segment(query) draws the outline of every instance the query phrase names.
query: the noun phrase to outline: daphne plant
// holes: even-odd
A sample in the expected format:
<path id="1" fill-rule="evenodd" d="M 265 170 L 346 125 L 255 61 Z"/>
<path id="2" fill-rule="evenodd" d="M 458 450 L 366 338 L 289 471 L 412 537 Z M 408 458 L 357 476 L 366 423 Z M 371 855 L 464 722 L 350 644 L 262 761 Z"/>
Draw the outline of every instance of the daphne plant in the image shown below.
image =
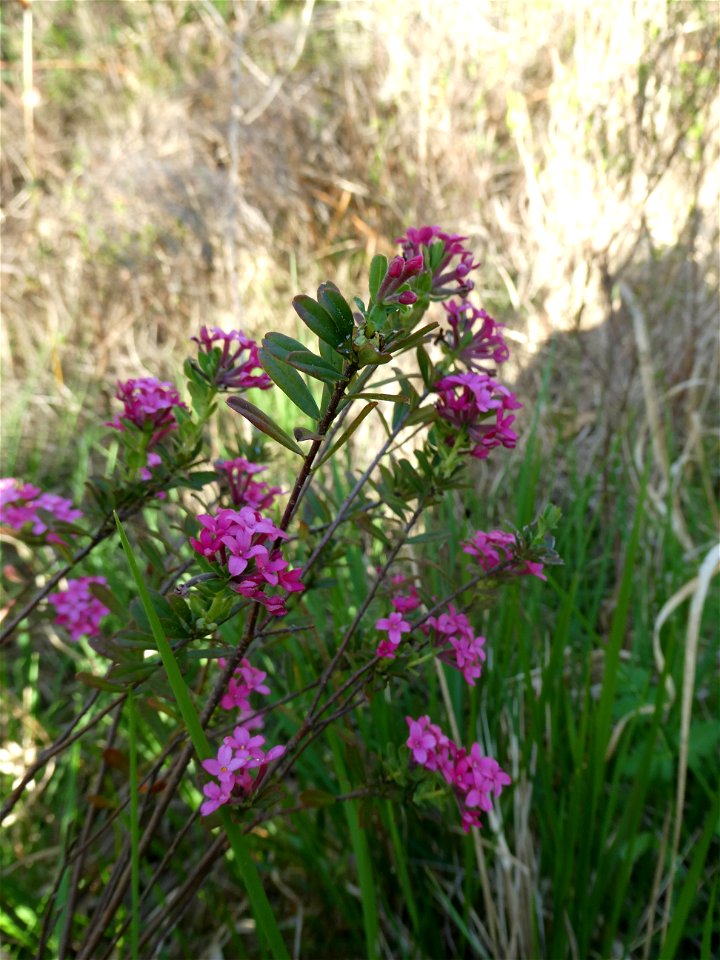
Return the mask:
<path id="1" fill-rule="evenodd" d="M 88 681 L 116 693 L 142 690 L 156 702 L 167 699 L 167 656 L 172 657 L 171 687 L 184 716 L 199 716 L 192 743 L 177 753 L 160 811 L 187 776 L 197 788 L 199 813 L 231 830 L 303 803 L 289 775 L 310 746 L 382 688 L 402 689 L 434 660 L 458 672 L 470 689 L 482 680 L 493 638 L 480 635 L 473 621 L 494 586 L 528 575 L 544 579 L 545 565 L 558 562 L 550 531 L 558 517 L 552 507 L 525 530 L 477 531 L 461 545 L 461 581 L 438 597 L 432 587 L 418 532 L 443 496 L 467 483 L 469 463 L 516 445 L 515 418 L 523 406 L 498 373 L 510 354 L 500 324 L 470 300 L 476 263 L 464 237 L 429 226 L 406 230 L 399 255 L 372 259 L 367 295 L 348 298 L 331 282 L 321 283 L 314 297 L 298 294 L 291 305 L 307 331 L 304 340 L 269 331 L 259 345 L 240 331 L 202 328 L 195 338 L 197 353 L 185 363 L 189 405 L 172 383 L 142 377 L 117 385 L 121 407 L 108 423 L 121 447 L 116 475 L 91 479 L 84 513 L 17 480 L 4 481 L 1 521 L 17 537 L 61 540 L 64 562 L 34 599 L 11 617 L 4 639 L 47 598 L 60 628 L 87 639 L 108 664 L 104 674 Z M 398 723 L 410 729 L 396 740 L 410 752 L 389 768 L 385 757 L 370 780 L 379 797 L 412 796 L 439 775 L 458 804 L 462 829 L 474 829 L 510 780 L 496 759 L 485 755 L 480 743 L 455 744 L 427 714 L 414 719 L 398 710 Z M 132 587 L 94 575 L 67 580 L 113 532 L 115 514 L 146 559 L 147 606 L 132 598 Z M 327 629 L 318 614 L 330 586 L 343 582 L 348 544 L 364 545 L 363 580 Z M 382 427 L 382 439 L 349 474 L 342 497 L 330 490 L 325 480 L 372 417 Z M 223 396 L 245 431 L 224 460 L 210 462 L 205 431 Z M 282 425 L 268 413 L 262 399 L 271 388 L 282 391 L 291 402 L 294 416 Z M 129 878 L 121 873 L 103 915 L 119 910 Z M 105 931 L 91 923 L 80 955 L 91 955 Z M 280 706 L 292 702 L 294 725 L 281 721 Z M 144 835 L 145 850 L 160 819 L 156 811 Z M 158 516 L 151 527 L 133 522 L 149 510 Z M 54 514 L 57 530 L 43 521 L 42 507 Z M 397 452 L 412 437 L 415 451 L 408 457 Z M 266 461 L 286 464 L 274 477 Z M 250 895 L 255 909 L 264 911 L 261 897 Z M 255 403 L 243 395 L 257 390 Z M 171 703 L 165 716 L 177 717 Z"/>

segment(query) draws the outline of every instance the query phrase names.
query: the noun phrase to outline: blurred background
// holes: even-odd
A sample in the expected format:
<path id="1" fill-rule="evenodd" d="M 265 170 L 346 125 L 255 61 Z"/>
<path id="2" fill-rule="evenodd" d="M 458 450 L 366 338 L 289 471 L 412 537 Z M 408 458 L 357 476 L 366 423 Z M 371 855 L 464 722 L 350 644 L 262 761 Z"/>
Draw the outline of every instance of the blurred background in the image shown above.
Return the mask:
<path id="1" fill-rule="evenodd" d="M 290 298 L 332 278 L 346 296 L 365 296 L 369 262 L 409 226 L 430 223 L 467 236 L 480 260 L 474 299 L 506 326 L 514 357 L 502 371 L 522 400 L 519 450 L 477 468 L 473 496 L 444 505 L 435 521 L 461 536 L 458 517 L 489 527 L 529 522 L 547 499 L 564 509 L 557 544 L 566 566 L 499 604 L 488 627 L 492 663 L 469 715 L 468 738 L 481 734 L 514 775 L 513 795 L 475 846 L 450 824 L 402 810 L 402 846 L 377 817 L 373 854 L 386 956 L 657 956 L 666 933 L 680 956 L 708 956 L 719 949 L 717 826 L 705 869 L 705 825 L 718 780 L 717 592 L 706 602 L 718 527 L 720 99 L 718 95 L 720 4 L 711 0 L 506 0 L 196 0 L 152 1 L 9 0 L 2 7 L 0 98 L 2 130 L 2 472 L 80 501 L 87 474 L 109 462 L 101 423 L 111 417 L 115 379 L 150 375 L 180 381 L 181 363 L 200 324 L 297 334 Z M 361 955 L 359 895 L 341 813 L 332 808 L 293 833 L 264 837 L 273 895 L 307 956 Z M 86 796 L 92 770 L 71 762 L 33 783 L 14 823 L 5 926 L 16 956 L 34 956 L 52 865 Z M 9 710 L 0 750 L 0 771 L 12 781 L 65 726 L 77 691 L 70 648 L 48 621 L 22 635 L 7 669 Z M 218 945 L 247 915 L 239 884 L 220 869 L 185 918 L 184 937 L 161 956 L 224 955 Z M 180 877 L 207 837 L 199 831 L 180 852 L 174 875 Z M 603 834 L 586 825 L 586 784 L 605 819 Z M 424 688 L 408 691 L 407 709 L 425 710 Z M 404 914 L 409 883 L 419 898 L 411 922 Z M 603 669 L 609 643 L 619 654 L 611 672 Z M 318 883 L 309 885 L 305 862 L 318 866 Z M 469 704 L 453 687 L 459 717 Z M 167 826 L 169 844 L 185 812 Z M 216 919 L 218 903 L 237 925 Z M 386 745 L 367 739 L 370 757 Z M 477 872 L 486 850 L 490 874 Z M 621 876 L 625 899 L 612 900 Z"/>
<path id="2" fill-rule="evenodd" d="M 191 336 L 202 322 L 256 333 L 294 325 L 290 297 L 331 276 L 347 294 L 363 293 L 363 276 L 374 252 L 392 253 L 394 238 L 411 224 L 434 223 L 468 236 L 483 265 L 475 278 L 480 302 L 510 328 L 519 375 L 536 369 L 549 344 L 559 352 L 547 425 L 579 443 L 589 469 L 629 410 L 654 434 L 656 465 L 667 485 L 671 467 L 660 433 L 663 403 L 674 430 L 699 449 L 718 361 L 718 3 L 714 2 L 513 0 L 416 0 L 144 2 L 35 2 L 5 4 L 2 46 L 3 340 L 3 444 L 6 473 L 24 474 L 42 447 L 40 473 L 57 480 L 74 462 L 64 437 L 108 412 L 114 379 L 145 375 L 175 377 Z"/>

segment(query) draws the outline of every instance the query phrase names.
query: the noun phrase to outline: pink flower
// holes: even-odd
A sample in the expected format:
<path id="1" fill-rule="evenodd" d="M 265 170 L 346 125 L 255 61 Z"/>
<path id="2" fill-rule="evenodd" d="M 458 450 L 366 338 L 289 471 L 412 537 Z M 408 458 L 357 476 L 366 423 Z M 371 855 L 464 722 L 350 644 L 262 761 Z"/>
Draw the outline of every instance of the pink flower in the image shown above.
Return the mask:
<path id="1" fill-rule="evenodd" d="M 82 518 L 82 511 L 73 507 L 71 500 L 49 493 L 42 493 L 38 487 L 30 484 L 20 484 L 12 478 L 1 478 L 0 483 L 0 523 L 20 532 L 28 524 L 32 534 L 36 536 L 46 535 L 46 542 L 65 543 L 57 534 L 49 531 L 46 523 L 37 512 L 42 510 L 50 514 L 59 522 L 74 523 Z"/>
<path id="2" fill-rule="evenodd" d="M 388 640 L 393 646 L 397 646 L 401 641 L 401 634 L 410 632 L 411 628 L 410 624 L 403 619 L 401 614 L 397 612 L 392 612 L 388 618 L 382 618 L 377 621 L 375 625 L 376 629 L 388 631 Z"/>
<path id="3" fill-rule="evenodd" d="M 203 793 L 207 799 L 202 804 L 200 808 L 200 812 L 202 816 L 207 816 L 213 813 L 221 806 L 229 802 L 232 785 L 226 782 L 218 784 L 211 782 L 203 785 Z"/>
<path id="4" fill-rule="evenodd" d="M 467 429 L 468 439 L 475 445 L 471 451 L 472 456 L 482 459 L 488 456 L 490 450 L 500 445 L 510 448 L 515 446 L 518 437 L 510 428 L 515 418 L 507 415 L 507 411 L 518 409 L 522 406 L 512 392 L 485 373 L 470 372 L 443 377 L 435 386 L 439 398 L 436 406 L 439 416 L 459 430 Z M 484 423 L 488 415 L 496 417 L 494 422 Z"/>
<path id="5" fill-rule="evenodd" d="M 417 295 L 409 289 L 401 290 L 401 287 L 424 270 L 424 258 L 421 253 L 406 260 L 403 256 L 396 256 L 389 262 L 386 274 L 380 284 L 375 299 L 378 304 L 390 304 L 397 303 L 409 306 L 417 301 Z"/>
<path id="6" fill-rule="evenodd" d="M 238 330 L 224 331 L 216 327 L 210 329 L 202 325 L 199 336 L 190 338 L 198 344 L 202 352 L 209 354 L 217 350 L 217 365 L 212 380 L 213 384 L 224 389 L 244 390 L 250 388 L 269 389 L 272 385 L 272 380 L 262 369 L 259 359 L 257 343 Z"/>
<path id="7" fill-rule="evenodd" d="M 225 783 L 233 785 L 235 778 L 233 773 L 244 765 L 242 759 L 234 756 L 231 746 L 224 745 L 219 748 L 216 759 L 208 759 L 202 762 L 202 767 L 209 773 L 219 779 L 221 785 Z"/>
<path id="8" fill-rule="evenodd" d="M 436 299 L 444 299 L 449 296 L 456 295 L 465 296 L 474 286 L 472 281 L 468 279 L 469 272 L 479 266 L 479 262 L 473 262 L 473 253 L 462 244 L 467 238 L 463 236 L 445 233 L 437 226 L 424 226 L 419 228 L 408 228 L 404 237 L 397 238 L 396 242 L 402 244 L 404 257 L 408 262 L 419 256 L 423 256 L 426 267 L 432 270 L 432 296 Z"/>
<path id="9" fill-rule="evenodd" d="M 235 797 L 247 796 L 258 786 L 264 777 L 269 763 L 283 755 L 285 751 L 284 745 L 276 745 L 266 752 L 262 748 L 264 737 L 251 734 L 249 726 L 242 724 L 235 728 L 232 735 L 225 738 L 217 753 L 217 758 L 203 761 L 202 766 L 208 773 L 218 778 L 219 782 L 206 784 L 203 788 L 204 795 L 208 798 L 201 806 L 201 813 L 204 817 Z"/>
<path id="10" fill-rule="evenodd" d="M 271 506 L 276 496 L 284 491 L 279 487 L 270 487 L 267 483 L 251 480 L 252 476 L 267 469 L 267 467 L 252 463 L 241 456 L 233 460 L 219 461 L 215 464 L 217 470 L 225 475 L 229 486 L 231 499 L 235 506 L 242 506 L 246 505 L 258 510 L 263 510 Z"/>
<path id="11" fill-rule="evenodd" d="M 486 311 L 475 307 L 468 300 L 457 301 L 453 299 L 443 306 L 448 315 L 448 320 L 451 327 L 450 346 L 453 351 L 458 351 L 460 359 L 473 371 L 489 373 L 485 366 L 486 361 L 491 361 L 499 366 L 509 358 L 509 349 L 501 333 L 502 325 L 497 323 Z M 478 320 L 481 324 L 477 329 L 473 329 Z"/>
<path id="12" fill-rule="evenodd" d="M 463 544 L 463 552 L 471 556 L 475 557 L 481 568 L 490 573 L 502 566 L 502 573 L 512 576 L 532 575 L 543 581 L 547 579 L 543 572 L 543 566 L 541 562 L 526 560 L 518 557 L 519 545 L 515 534 L 494 530 L 488 532 L 476 531 L 470 539 Z"/>
<path id="13" fill-rule="evenodd" d="M 437 745 L 436 737 L 427 729 L 429 722 L 429 717 L 422 717 L 416 721 L 409 717 L 405 718 L 409 726 L 410 734 L 406 743 L 407 747 L 412 751 L 414 761 L 422 765 L 425 764 L 428 758 L 428 752 Z"/>
<path id="14" fill-rule="evenodd" d="M 492 796 L 498 797 L 511 780 L 494 759 L 484 756 L 478 743 L 472 744 L 469 752 L 452 742 L 428 716 L 423 716 L 415 720 L 405 717 L 411 732 L 406 744 L 411 751 L 413 762 L 430 771 L 441 773 L 446 782 L 453 787 L 461 816 L 461 823 L 464 831 L 481 825 L 479 811 L 490 811 L 492 807 Z"/>
<path id="15" fill-rule="evenodd" d="M 106 425 L 123 432 L 132 424 L 139 429 L 151 434 L 150 445 L 155 445 L 169 432 L 176 429 L 177 425 L 173 409 L 177 408 L 188 409 L 181 400 L 178 392 L 173 383 L 160 381 L 152 377 L 128 379 L 124 382 L 118 381 L 117 385 L 116 398 L 123 403 L 123 412 L 115 415 L 112 421 L 107 421 Z"/>
<path id="16" fill-rule="evenodd" d="M 473 628 L 465 615 L 457 612 L 454 606 L 450 604 L 447 612 L 442 614 L 439 618 L 431 617 L 427 620 L 428 627 L 435 630 L 435 643 L 440 649 L 439 658 L 460 670 L 469 686 L 474 686 L 482 671 L 482 665 L 486 658 L 484 647 L 486 641 L 483 636 L 475 636 Z"/>
<path id="17" fill-rule="evenodd" d="M 66 590 L 49 595 L 48 600 L 55 608 L 57 615 L 53 623 L 68 628 L 72 640 L 77 642 L 83 635 L 92 638 L 100 635 L 99 624 L 101 619 L 111 612 L 91 591 L 90 585 L 94 583 L 107 586 L 107 580 L 103 577 L 84 577 L 68 581 Z"/>

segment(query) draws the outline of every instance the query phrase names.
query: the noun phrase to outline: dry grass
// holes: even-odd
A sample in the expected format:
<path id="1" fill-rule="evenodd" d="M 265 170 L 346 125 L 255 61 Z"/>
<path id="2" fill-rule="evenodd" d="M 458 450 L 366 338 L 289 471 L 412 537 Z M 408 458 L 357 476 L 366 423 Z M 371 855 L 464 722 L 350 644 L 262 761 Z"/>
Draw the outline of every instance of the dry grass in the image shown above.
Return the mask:
<path id="1" fill-rule="evenodd" d="M 371 256 L 409 222 L 437 220 L 471 235 L 482 253 L 480 296 L 520 334 L 523 366 L 552 333 L 602 329 L 579 338 L 590 402 L 568 412 L 583 428 L 602 407 L 638 401 L 636 349 L 617 283 L 629 284 L 646 316 L 655 373 L 673 394 L 683 430 L 716 372 L 718 159 L 716 75 L 717 3 L 486 3 L 381 0 L 314 4 L 308 3 L 33 3 L 26 14 L 18 3 L 7 9 L 3 58 L 4 388 L 9 406 L 23 384 L 32 385 L 24 431 L 62 415 L 78 382 L 104 394 L 111 380 L 144 372 L 174 375 L 190 335 L 200 323 L 239 324 L 252 331 L 288 326 L 290 293 L 332 275 L 352 290 Z M 600 428 L 588 459 L 606 442 Z M 556 403 L 575 405 L 559 387 Z"/>

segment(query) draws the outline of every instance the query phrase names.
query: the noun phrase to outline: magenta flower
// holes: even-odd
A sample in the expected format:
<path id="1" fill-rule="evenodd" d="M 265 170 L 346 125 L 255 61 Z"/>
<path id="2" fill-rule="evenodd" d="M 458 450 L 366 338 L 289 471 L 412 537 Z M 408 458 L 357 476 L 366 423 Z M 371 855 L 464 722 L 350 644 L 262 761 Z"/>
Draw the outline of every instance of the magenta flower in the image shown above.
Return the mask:
<path id="1" fill-rule="evenodd" d="M 387 618 L 382 618 L 377 621 L 375 625 L 376 629 L 383 630 L 388 632 L 388 640 L 393 646 L 397 646 L 401 641 L 401 635 L 411 631 L 411 625 L 404 620 L 401 613 L 394 612 Z"/>
<path id="2" fill-rule="evenodd" d="M 221 785 L 226 784 L 233 785 L 235 778 L 233 772 L 244 766 L 243 760 L 241 758 L 234 756 L 231 746 L 223 744 L 218 751 L 217 758 L 213 759 L 208 759 L 202 762 L 202 766 L 207 772 L 216 777 L 220 780 Z"/>
<path id="3" fill-rule="evenodd" d="M 473 253 L 462 244 L 468 237 L 445 233 L 437 226 L 424 226 L 420 228 L 408 228 L 404 236 L 396 239 L 396 242 L 402 244 L 404 257 L 408 262 L 419 256 L 423 256 L 426 267 L 430 267 L 432 258 L 432 295 L 436 300 L 455 295 L 464 296 L 475 286 L 468 278 L 470 271 L 478 267 L 479 263 L 473 262 Z M 438 260 L 430 250 L 438 244 L 442 244 L 442 252 Z"/>
<path id="4" fill-rule="evenodd" d="M 219 473 L 223 473 L 228 483 L 232 501 L 235 506 L 249 506 L 257 510 L 263 510 L 271 506 L 277 495 L 283 492 L 280 487 L 270 487 L 267 483 L 255 481 L 251 478 L 256 474 L 265 471 L 267 467 L 252 463 L 241 456 L 232 460 L 218 461 L 215 465 Z"/>
<path id="5" fill-rule="evenodd" d="M 253 736 L 248 725 L 242 724 L 235 728 L 232 735 L 225 738 L 217 753 L 217 758 L 203 761 L 202 766 L 208 773 L 218 778 L 219 782 L 206 784 L 203 788 L 204 795 L 208 798 L 201 806 L 201 813 L 204 817 L 235 797 L 248 796 L 260 783 L 264 777 L 269 763 L 283 755 L 286 748 L 282 745 L 276 745 L 266 752 L 261 748 L 265 741 L 263 736 Z"/>
<path id="6" fill-rule="evenodd" d="M 468 618 L 463 614 L 457 612 L 454 606 L 450 604 L 447 612 L 436 618 L 431 616 L 427 622 L 427 629 L 435 629 L 435 644 L 439 649 L 438 655 L 440 659 L 461 671 L 467 683 L 473 687 L 482 672 L 482 665 L 487 657 L 484 648 L 486 641 L 483 636 L 476 636 Z"/>
<path id="7" fill-rule="evenodd" d="M 509 358 L 509 349 L 501 333 L 502 325 L 497 323 L 486 311 L 475 307 L 468 300 L 456 301 L 454 299 L 442 305 L 448 316 L 451 332 L 449 343 L 451 349 L 458 352 L 459 357 L 469 369 L 479 372 L 492 373 L 485 366 L 488 360 L 499 366 Z M 479 327 L 474 326 L 480 321 Z"/>
<path id="8" fill-rule="evenodd" d="M 406 743 L 412 754 L 412 761 L 430 771 L 441 773 L 446 782 L 453 787 L 460 812 L 463 830 L 481 826 L 479 812 L 492 810 L 492 796 L 498 797 L 511 780 L 494 759 L 484 756 L 478 742 L 472 745 L 469 752 L 452 742 L 427 715 L 416 719 L 405 717 L 411 733 Z"/>
<path id="9" fill-rule="evenodd" d="M 224 331 L 216 327 L 210 329 L 202 325 L 199 336 L 190 338 L 198 344 L 201 351 L 208 354 L 215 350 L 219 350 L 218 365 L 212 381 L 218 387 L 226 389 L 241 390 L 252 388 L 267 389 L 272 386 L 272 380 L 262 369 L 259 359 L 257 343 L 244 335 L 240 330 Z"/>
<path id="10" fill-rule="evenodd" d="M 239 666 L 235 671 L 229 682 L 227 691 L 221 700 L 220 706 L 226 710 L 237 708 L 243 712 L 250 712 L 250 697 L 252 693 L 266 695 L 270 693 L 270 688 L 263 682 L 267 676 L 266 672 L 252 667 L 247 658 L 243 658 Z M 225 661 L 221 659 L 217 662 L 222 669 L 225 665 Z"/>
<path id="11" fill-rule="evenodd" d="M 43 510 L 50 514 L 59 522 L 74 523 L 82 518 L 82 511 L 74 507 L 71 501 L 56 494 L 44 493 L 36 486 L 29 484 L 20 484 L 12 478 L 1 478 L 0 483 L 0 523 L 18 531 L 29 525 L 31 533 L 36 536 L 46 535 L 47 543 L 66 543 L 56 534 L 49 531 L 46 523 L 37 512 Z"/>
<path id="12" fill-rule="evenodd" d="M 519 546 L 516 535 L 497 530 L 487 532 L 476 531 L 470 539 L 463 544 L 463 552 L 475 558 L 482 569 L 491 573 L 501 566 L 503 574 L 514 576 L 532 575 L 543 581 L 547 579 L 543 572 L 543 564 L 539 562 L 520 559 L 517 555 Z"/>
<path id="13" fill-rule="evenodd" d="M 468 440 L 476 445 L 470 451 L 472 456 L 482 459 L 488 456 L 490 450 L 501 445 L 510 448 L 515 446 L 518 437 L 510 428 L 515 418 L 506 414 L 507 410 L 514 410 L 522 407 L 513 393 L 485 373 L 468 372 L 443 377 L 434 387 L 439 396 L 436 407 L 440 417 L 459 430 L 467 429 Z M 488 415 L 496 417 L 494 422 L 484 423 Z"/>
<path id="14" fill-rule="evenodd" d="M 406 745 L 412 752 L 414 761 L 422 765 L 426 764 L 428 757 L 428 752 L 437 745 L 436 737 L 428 729 L 429 717 L 422 717 L 416 721 L 409 717 L 406 717 L 410 732 Z"/>
<path id="15" fill-rule="evenodd" d="M 424 259 L 421 253 L 407 260 L 401 256 L 396 256 L 389 262 L 386 274 L 380 284 L 375 299 L 378 304 L 389 304 L 398 303 L 404 305 L 411 305 L 417 301 L 417 296 L 411 289 L 401 290 L 399 289 L 424 270 Z"/>
<path id="16" fill-rule="evenodd" d="M 160 381 L 152 377 L 128 379 L 124 382 L 118 381 L 117 385 L 116 398 L 123 403 L 123 411 L 105 424 L 124 433 L 130 423 L 139 429 L 151 434 L 150 445 L 155 445 L 168 433 L 177 427 L 173 408 L 188 409 L 181 400 L 178 392 L 173 383 Z"/>
<path id="17" fill-rule="evenodd" d="M 49 595 L 48 600 L 55 608 L 57 615 L 53 622 L 68 629 L 72 640 L 77 641 L 83 636 L 90 638 L 100 635 L 99 622 L 111 611 L 90 591 L 90 585 L 95 583 L 107 586 L 107 580 L 103 577 L 84 577 L 68 581 L 66 590 Z"/>
<path id="18" fill-rule="evenodd" d="M 231 785 L 227 783 L 218 784 L 211 782 L 203 785 L 203 793 L 207 799 L 202 804 L 200 808 L 200 812 L 202 816 L 207 816 L 213 813 L 221 806 L 227 803 L 230 798 Z"/>

